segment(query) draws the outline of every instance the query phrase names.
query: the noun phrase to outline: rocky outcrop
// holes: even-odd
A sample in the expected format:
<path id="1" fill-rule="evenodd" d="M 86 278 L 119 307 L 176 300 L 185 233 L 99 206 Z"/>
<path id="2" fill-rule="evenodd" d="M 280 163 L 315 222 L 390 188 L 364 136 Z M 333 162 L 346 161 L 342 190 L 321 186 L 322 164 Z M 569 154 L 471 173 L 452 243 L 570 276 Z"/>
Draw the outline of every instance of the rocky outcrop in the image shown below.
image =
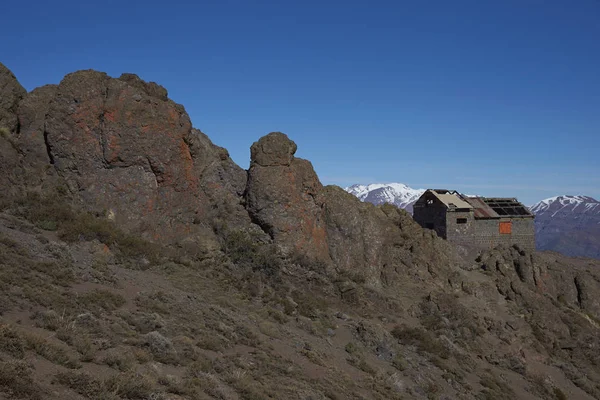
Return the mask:
<path id="1" fill-rule="evenodd" d="M 16 116 L 16 112 L 19 101 L 25 96 L 26 91 L 18 81 L 12 72 L 1 63 L 0 64 L 0 128 L 4 128 L 10 132 L 15 132 L 18 127 L 18 120 Z"/>
<path id="2" fill-rule="evenodd" d="M 77 194 L 83 203 L 97 212 L 105 212 L 108 216 L 129 229 L 149 233 L 152 239 L 169 241 L 190 232 L 189 228 L 195 215 L 205 213 L 207 202 L 200 193 L 198 178 L 194 173 L 193 159 L 185 139 L 191 132 L 191 123 L 182 106 L 168 100 L 166 91 L 155 84 L 147 84 L 129 73 L 115 80 L 102 73 L 94 71 L 81 71 L 66 76 L 59 85 L 49 107 L 45 120 L 44 134 L 50 162 L 65 180 L 71 192 Z"/>
<path id="3" fill-rule="evenodd" d="M 212 235 L 212 219 L 219 218 L 229 220 L 238 227 L 252 224 L 242 205 L 242 197 L 246 184 L 246 173 L 231 160 L 226 150 L 216 146 L 200 131 L 193 128 L 184 107 L 168 99 L 166 89 L 154 83 L 144 82 L 134 74 L 124 74 L 117 79 L 92 70 L 69 74 L 57 85 L 44 86 L 27 94 L 11 73 L 2 66 L 0 73 L 2 96 L 2 124 L 9 127 L 10 142 L 4 143 L 2 168 L 9 170 L 11 176 L 23 176 L 11 180 L 13 186 L 39 187 L 51 175 L 60 180 L 78 205 L 95 213 L 105 215 L 127 230 L 142 233 L 149 239 L 168 243 L 184 240 L 200 235 L 205 238 Z M 19 169 L 30 173 L 16 173 Z"/>
<path id="4" fill-rule="evenodd" d="M 358 274 L 373 287 L 392 284 L 411 277 L 417 280 L 431 279 L 432 274 L 446 274 L 450 266 L 459 262 L 451 256 L 457 256 L 447 243 L 439 239 L 416 224 L 407 212 L 391 205 L 375 206 L 369 203 L 364 203 L 337 186 L 327 186 L 323 193 L 325 204 L 325 217 L 331 256 L 341 273 Z"/>
<path id="5" fill-rule="evenodd" d="M 47 145 L 46 139 L 44 135 L 45 131 L 45 121 L 52 101 L 56 95 L 57 89 L 57 85 L 47 85 L 35 89 L 26 95 L 20 103 L 17 112 L 20 128 L 18 140 L 19 140 L 19 147 L 30 164 L 50 164 L 52 160 Z"/>
<path id="6" fill-rule="evenodd" d="M 17 186 L 24 179 L 28 179 L 22 168 L 22 160 L 23 158 L 18 145 L 18 138 L 19 124 L 17 114 L 18 104 L 26 94 L 26 91 L 17 80 L 10 70 L 0 63 L 0 185 L 3 189 L 3 195 L 8 197 L 18 194 Z"/>
<path id="7" fill-rule="evenodd" d="M 297 145 L 284 134 L 276 132 L 263 137 L 251 146 L 251 163 L 246 191 L 247 208 L 254 222 L 262 227 L 287 254 L 296 253 L 313 260 L 332 265 L 339 274 L 366 282 L 373 287 L 392 284 L 408 275 L 425 279 L 437 270 L 439 265 L 446 267 L 452 263 L 445 254 L 452 253 L 445 242 L 436 238 L 418 226 L 406 212 L 390 205 L 376 206 L 361 201 L 337 186 L 322 187 L 310 163 L 294 156 Z"/>
<path id="8" fill-rule="evenodd" d="M 592 293 L 600 292 L 600 271 L 587 268 L 574 268 L 570 265 L 566 265 L 549 255 L 541 255 L 524 251 L 515 246 L 511 247 L 501 247 L 482 253 L 478 259 L 483 270 L 487 271 L 495 277 L 496 287 L 500 293 L 510 300 L 532 304 L 538 303 L 542 298 L 553 300 L 579 310 L 596 319 L 600 320 L 600 303 Z"/>
<path id="9" fill-rule="evenodd" d="M 280 245 L 286 254 L 299 253 L 317 261 L 329 263 L 330 259 L 324 216 L 324 204 L 320 194 L 322 186 L 310 162 L 293 156 L 298 146 L 283 133 L 274 132 L 265 136 L 251 146 L 251 162 L 245 196 L 248 211 L 252 219 Z"/>

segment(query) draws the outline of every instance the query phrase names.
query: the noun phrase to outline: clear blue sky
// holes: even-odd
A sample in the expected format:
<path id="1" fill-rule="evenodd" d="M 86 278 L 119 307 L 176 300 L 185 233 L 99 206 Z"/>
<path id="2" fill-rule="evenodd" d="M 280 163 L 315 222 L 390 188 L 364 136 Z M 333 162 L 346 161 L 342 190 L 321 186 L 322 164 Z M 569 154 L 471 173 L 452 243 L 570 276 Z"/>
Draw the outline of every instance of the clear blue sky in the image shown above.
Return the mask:
<path id="1" fill-rule="evenodd" d="M 0 57 L 28 90 L 47 83 L 58 83 L 64 74 L 80 69 L 94 68 L 116 76 L 128 71 L 167 87 L 171 98 L 185 106 L 195 126 L 207 133 L 216 144 L 226 147 L 238 165 L 247 168 L 251 143 L 270 131 L 285 131 L 300 146 L 297 155 L 312 161 L 323 183 L 342 184 L 398 181 L 414 187 L 445 187 L 490 196 L 517 196 L 527 204 L 557 194 L 586 194 L 600 199 L 600 0 L 475 0 L 385 1 L 114 1 L 91 2 L 79 1 L 9 1 L 2 5 Z"/>

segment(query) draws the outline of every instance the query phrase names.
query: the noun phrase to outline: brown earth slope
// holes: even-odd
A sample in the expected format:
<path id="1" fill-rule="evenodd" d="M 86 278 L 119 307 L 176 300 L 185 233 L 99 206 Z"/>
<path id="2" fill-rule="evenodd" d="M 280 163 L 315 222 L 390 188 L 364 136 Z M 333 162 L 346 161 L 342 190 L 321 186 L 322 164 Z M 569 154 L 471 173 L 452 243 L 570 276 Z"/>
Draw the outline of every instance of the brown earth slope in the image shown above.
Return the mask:
<path id="1" fill-rule="evenodd" d="M 58 86 L 48 86 L 26 93 L 3 65 L 0 69 L 1 110 L 0 167 L 2 191 L 0 221 L 0 398 L 65 399 L 494 399 L 591 399 L 600 397 L 600 262 L 502 247 L 469 257 L 413 222 L 411 216 L 395 207 L 366 205 L 338 187 L 322 186 L 309 161 L 294 157 L 296 146 L 285 134 L 271 133 L 253 144 L 250 171 L 243 171 L 202 133 L 192 128 L 184 108 L 169 100 L 165 89 L 126 73 L 117 80 L 92 70 L 69 74 Z"/>

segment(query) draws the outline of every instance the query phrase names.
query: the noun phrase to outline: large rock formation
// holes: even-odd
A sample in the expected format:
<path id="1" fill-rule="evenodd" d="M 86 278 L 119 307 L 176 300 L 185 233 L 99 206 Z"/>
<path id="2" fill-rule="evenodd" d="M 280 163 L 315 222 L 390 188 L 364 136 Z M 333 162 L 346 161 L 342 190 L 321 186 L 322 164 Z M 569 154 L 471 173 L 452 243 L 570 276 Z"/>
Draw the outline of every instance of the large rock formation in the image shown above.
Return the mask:
<path id="1" fill-rule="evenodd" d="M 247 209 L 253 220 L 264 229 L 285 252 L 299 254 L 311 260 L 333 266 L 338 274 L 365 281 L 372 287 L 387 285 L 411 275 L 423 279 L 440 270 L 439 265 L 446 267 L 455 261 L 448 258 L 447 254 L 454 254 L 444 241 L 438 240 L 415 224 L 409 214 L 392 206 L 377 207 L 361 201 L 337 186 L 322 186 L 310 162 L 294 157 L 297 145 L 282 133 L 274 132 L 262 138 L 251 146 L 251 163 L 246 194 Z"/>
<path id="2" fill-rule="evenodd" d="M 123 74 L 118 80 L 96 71 L 81 71 L 67 75 L 60 84 L 41 87 L 27 94 L 11 73 L 2 66 L 0 73 L 2 96 L 1 120 L 14 151 L 2 154 L 11 176 L 16 176 L 17 167 L 30 172 L 12 180 L 12 186 L 25 185 L 32 188 L 46 181 L 46 175 L 50 174 L 63 181 L 75 201 L 88 210 L 105 215 L 127 230 L 143 233 L 147 238 L 169 243 L 212 234 L 211 220 L 218 217 L 232 220 L 239 225 L 250 225 L 250 220 L 240 201 L 246 184 L 246 173 L 229 158 L 227 151 L 212 144 L 207 136 L 193 128 L 184 107 L 168 99 L 166 90 L 157 84 L 144 82 L 134 74 Z"/>
<path id="3" fill-rule="evenodd" d="M 4 65 L 0 63 L 0 185 L 3 189 L 3 195 L 12 195 L 16 194 L 16 185 L 25 177 L 22 170 L 22 158 L 17 143 L 17 135 L 19 128 L 17 113 L 18 104 L 26 94 L 26 90 L 22 87 L 13 74 Z"/>
<path id="4" fill-rule="evenodd" d="M 50 161 L 65 179 L 72 193 L 77 193 L 85 204 L 92 205 L 96 211 L 105 212 L 121 224 L 136 230 L 150 231 L 154 240 L 168 240 L 188 232 L 195 215 L 205 213 L 206 201 L 200 192 L 198 178 L 194 173 L 193 161 L 186 139 L 191 133 L 191 124 L 183 107 L 168 100 L 166 90 L 155 84 L 147 84 L 135 76 L 126 73 L 120 79 L 112 79 L 103 73 L 92 71 L 80 71 L 66 76 L 59 85 L 51 102 L 45 121 L 45 135 Z"/>
<path id="5" fill-rule="evenodd" d="M 322 186 L 309 161 L 293 157 L 297 147 L 284 133 L 274 132 L 265 136 L 251 146 L 251 160 L 246 191 L 247 208 L 253 220 L 279 244 L 284 251 L 289 254 L 296 252 L 305 255 L 314 260 L 329 263 L 330 261 L 324 217 L 324 203 L 320 196 Z"/>
<path id="6" fill-rule="evenodd" d="M 17 131 L 18 125 L 18 121 L 16 116 L 16 112 L 19 101 L 25 96 L 26 91 L 20 84 L 12 72 L 2 64 L 0 62 L 0 128 L 4 128 L 11 132 Z"/>

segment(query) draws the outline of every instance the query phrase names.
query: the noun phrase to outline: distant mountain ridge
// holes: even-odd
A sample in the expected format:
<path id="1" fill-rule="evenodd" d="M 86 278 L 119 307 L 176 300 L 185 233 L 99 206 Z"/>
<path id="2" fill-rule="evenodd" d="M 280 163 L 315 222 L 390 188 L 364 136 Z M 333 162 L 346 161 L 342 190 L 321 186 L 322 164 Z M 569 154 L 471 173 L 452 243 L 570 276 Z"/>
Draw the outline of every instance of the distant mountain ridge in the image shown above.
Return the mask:
<path id="1" fill-rule="evenodd" d="M 535 224 L 536 228 L 536 246 L 538 250 L 547 250 L 556 251 L 569 256 L 576 256 L 596 258 L 600 258 L 600 201 L 588 196 L 578 195 L 563 195 L 549 198 L 535 204 L 530 209 L 536 216 Z"/>
<path id="2" fill-rule="evenodd" d="M 414 189 L 402 183 L 376 183 L 372 184 L 356 184 L 345 188 L 346 191 L 356 196 L 362 201 L 368 202 L 377 205 L 387 203 L 396 205 L 398 207 L 406 210 L 412 214 L 413 210 L 413 205 L 416 201 L 425 191 L 425 189 Z"/>
<path id="3" fill-rule="evenodd" d="M 595 258 L 600 259 L 600 201 L 586 195 L 561 195 L 542 200 L 530 207 L 531 212 L 535 214 L 536 246 L 538 250 L 544 250 L 555 251 L 570 256 Z M 344 189 L 363 201 L 377 205 L 387 203 L 393 204 L 412 213 L 414 204 L 426 189 L 414 189 L 402 183 L 375 183 L 371 184 L 355 184 Z"/>

